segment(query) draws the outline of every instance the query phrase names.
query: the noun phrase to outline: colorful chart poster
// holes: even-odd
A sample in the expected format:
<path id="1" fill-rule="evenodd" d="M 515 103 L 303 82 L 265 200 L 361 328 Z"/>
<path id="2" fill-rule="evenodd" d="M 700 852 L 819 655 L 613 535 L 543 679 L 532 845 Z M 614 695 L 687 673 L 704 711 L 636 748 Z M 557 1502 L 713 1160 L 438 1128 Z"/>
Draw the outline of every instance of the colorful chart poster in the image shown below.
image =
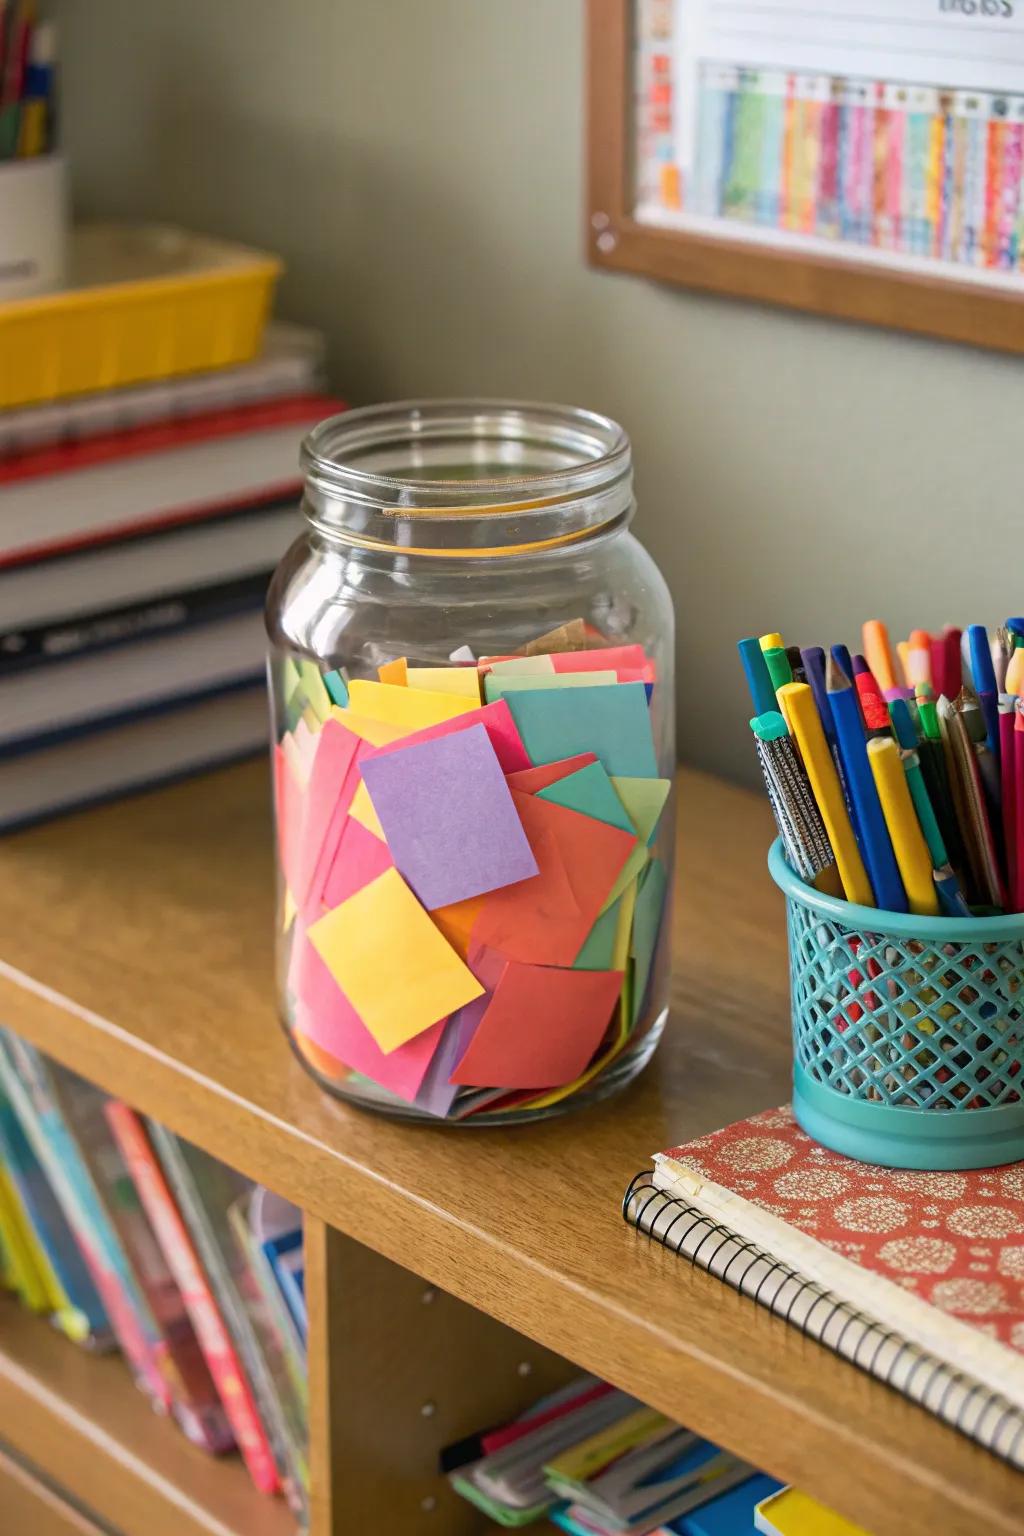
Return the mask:
<path id="1" fill-rule="evenodd" d="M 635 34 L 635 212 L 639 221 L 922 272 L 940 269 L 965 280 L 1011 289 L 1020 288 L 1024 259 L 1024 0 L 845 0 L 809 7 L 801 0 L 637 0 Z"/>

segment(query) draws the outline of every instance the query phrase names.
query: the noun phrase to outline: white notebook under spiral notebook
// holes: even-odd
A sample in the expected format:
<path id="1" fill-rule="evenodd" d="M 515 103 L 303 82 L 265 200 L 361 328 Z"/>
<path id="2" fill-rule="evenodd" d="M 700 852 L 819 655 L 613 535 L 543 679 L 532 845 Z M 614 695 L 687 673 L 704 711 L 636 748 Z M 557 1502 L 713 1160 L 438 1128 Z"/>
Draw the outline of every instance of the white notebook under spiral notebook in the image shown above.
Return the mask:
<path id="1" fill-rule="evenodd" d="M 858 1163 L 823 1148 L 802 1133 L 785 1107 L 765 1112 L 657 1156 L 653 1173 L 634 1179 L 623 1206 L 628 1221 L 921 1405 L 1013 1464 L 1024 1469 L 1024 1164 L 967 1172 L 899 1171 Z"/>

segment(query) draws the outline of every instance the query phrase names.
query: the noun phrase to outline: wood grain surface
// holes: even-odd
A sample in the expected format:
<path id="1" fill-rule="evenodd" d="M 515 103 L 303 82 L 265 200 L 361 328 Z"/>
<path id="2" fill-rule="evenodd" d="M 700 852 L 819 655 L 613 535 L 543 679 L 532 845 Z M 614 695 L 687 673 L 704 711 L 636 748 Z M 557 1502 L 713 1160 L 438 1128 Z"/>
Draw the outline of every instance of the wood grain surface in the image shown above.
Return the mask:
<path id="1" fill-rule="evenodd" d="M 406 1127 L 335 1102 L 313 1084 L 293 1056 L 273 1014 L 271 841 L 266 769 L 251 764 L 21 834 L 0 845 L 0 1018 L 58 1058 L 293 1200 L 338 1230 L 828 1502 L 879 1536 L 969 1536 L 1020 1531 L 1024 1480 L 990 1455 L 721 1284 L 632 1232 L 618 1216 L 626 1181 L 656 1150 L 787 1098 L 790 1061 L 783 906 L 763 867 L 771 820 L 760 798 L 693 773 L 682 774 L 674 1011 L 665 1041 L 641 1081 L 613 1102 L 546 1124 L 501 1130 Z"/>
<path id="2" fill-rule="evenodd" d="M 7 1295 L 0 1295 L 0 1440 L 123 1536 L 293 1536 L 296 1521 L 282 1500 L 257 1493 L 238 1457 L 212 1458 L 188 1442 L 175 1424 L 153 1412 L 132 1380 L 121 1357 L 93 1355 L 62 1336 L 45 1320 L 30 1316 Z M 39 1511 L 39 1525 L 7 1523 L 6 1490 L 0 1480 L 0 1533 L 5 1536 L 42 1536 L 44 1513 L 51 1522 L 57 1518 L 51 1506 Z M 77 1530 L 73 1523 L 53 1530 Z M 18 1497 L 29 1499 L 24 1487 Z"/>

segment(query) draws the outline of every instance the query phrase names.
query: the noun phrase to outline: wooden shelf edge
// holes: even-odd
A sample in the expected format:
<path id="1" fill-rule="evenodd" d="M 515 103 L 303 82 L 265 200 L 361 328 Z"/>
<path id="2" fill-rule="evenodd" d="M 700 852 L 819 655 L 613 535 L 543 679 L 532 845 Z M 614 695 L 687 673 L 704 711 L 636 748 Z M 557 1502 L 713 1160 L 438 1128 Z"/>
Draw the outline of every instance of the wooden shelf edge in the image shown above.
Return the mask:
<path id="1" fill-rule="evenodd" d="M 211 1458 L 188 1442 L 177 1427 L 152 1411 L 118 1356 L 97 1356 L 62 1337 L 48 1322 L 25 1311 L 9 1296 L 0 1296 L 0 1439 L 56 1485 L 126 1536 L 295 1536 L 296 1522 L 282 1499 L 269 1499 L 254 1490 L 238 1458 Z"/>

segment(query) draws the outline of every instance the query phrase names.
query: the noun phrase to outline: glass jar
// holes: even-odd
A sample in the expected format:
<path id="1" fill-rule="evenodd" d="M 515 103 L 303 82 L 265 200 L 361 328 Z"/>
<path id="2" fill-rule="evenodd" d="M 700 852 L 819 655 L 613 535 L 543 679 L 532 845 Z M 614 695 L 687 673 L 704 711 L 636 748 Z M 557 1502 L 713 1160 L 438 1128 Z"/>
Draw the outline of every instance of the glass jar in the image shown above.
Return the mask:
<path id="1" fill-rule="evenodd" d="M 630 441 L 616 422 L 579 409 L 507 402 L 439 401 L 357 409 L 321 423 L 302 445 L 307 529 L 282 559 L 268 597 L 279 889 L 278 970 L 281 1017 L 299 1057 L 323 1086 L 345 1099 L 408 1118 L 481 1125 L 542 1117 L 601 1098 L 630 1081 L 652 1056 L 667 1017 L 674 780 L 673 607 L 655 563 L 628 530 L 634 513 Z"/>

